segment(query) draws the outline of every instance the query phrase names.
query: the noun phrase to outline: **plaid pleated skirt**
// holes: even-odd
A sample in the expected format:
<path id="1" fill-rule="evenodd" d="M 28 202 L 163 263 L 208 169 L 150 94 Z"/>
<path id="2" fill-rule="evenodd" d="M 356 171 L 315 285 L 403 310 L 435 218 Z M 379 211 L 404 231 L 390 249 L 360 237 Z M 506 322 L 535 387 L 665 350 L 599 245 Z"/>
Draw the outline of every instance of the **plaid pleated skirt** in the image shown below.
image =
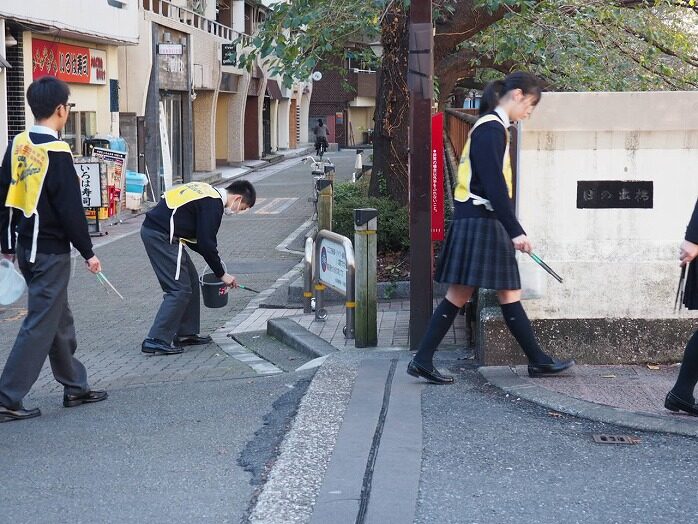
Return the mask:
<path id="1" fill-rule="evenodd" d="M 520 277 L 513 244 L 504 227 L 499 220 L 492 218 L 463 218 L 452 221 L 437 266 L 436 281 L 443 283 L 458 284 L 493 290 L 516 290 L 521 288 Z"/>

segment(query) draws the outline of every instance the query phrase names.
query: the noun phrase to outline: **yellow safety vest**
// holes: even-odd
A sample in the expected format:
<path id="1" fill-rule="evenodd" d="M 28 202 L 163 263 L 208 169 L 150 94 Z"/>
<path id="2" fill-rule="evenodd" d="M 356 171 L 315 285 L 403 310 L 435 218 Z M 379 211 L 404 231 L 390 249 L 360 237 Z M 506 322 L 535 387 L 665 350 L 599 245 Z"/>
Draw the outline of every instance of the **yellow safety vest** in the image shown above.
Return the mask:
<path id="1" fill-rule="evenodd" d="M 66 152 L 72 155 L 70 147 L 65 141 L 57 140 L 41 144 L 34 144 L 31 140 L 29 132 L 25 131 L 14 138 L 12 146 L 11 163 L 11 181 L 5 204 L 10 210 L 14 209 L 21 210 L 26 218 L 35 217 L 32 247 L 30 257 L 30 262 L 35 262 L 39 229 L 38 204 L 49 167 L 49 152 Z M 11 244 L 12 230 L 8 227 L 8 236 Z M 10 215 L 10 224 L 13 219 Z"/>
<path id="2" fill-rule="evenodd" d="M 192 182 L 174 187 L 164 193 L 163 197 L 168 208 L 172 210 L 170 221 L 170 243 L 172 243 L 174 238 L 174 216 L 177 210 L 184 205 L 204 198 L 211 198 L 222 199 L 223 197 L 219 191 L 207 183 L 199 182 Z M 175 280 L 179 280 L 183 245 L 183 243 L 196 243 L 196 239 L 185 239 L 181 238 L 179 242 L 177 265 Z"/>
<path id="3" fill-rule="evenodd" d="M 457 176 L 457 183 L 454 192 L 454 200 L 461 202 L 465 202 L 472 198 L 475 205 L 484 205 L 488 210 L 493 211 L 490 201 L 480 196 L 473 194 L 470 187 L 472 180 L 472 170 L 470 158 L 470 151 L 472 134 L 477 127 L 487 122 L 495 121 L 499 123 L 504 127 L 504 125 L 498 117 L 492 114 L 488 114 L 479 119 L 470 131 L 469 135 L 461 156 Z M 513 194 L 513 176 L 509 151 L 509 132 L 505 127 L 506 139 L 506 147 L 503 160 L 503 174 L 508 190 L 510 199 Z"/>

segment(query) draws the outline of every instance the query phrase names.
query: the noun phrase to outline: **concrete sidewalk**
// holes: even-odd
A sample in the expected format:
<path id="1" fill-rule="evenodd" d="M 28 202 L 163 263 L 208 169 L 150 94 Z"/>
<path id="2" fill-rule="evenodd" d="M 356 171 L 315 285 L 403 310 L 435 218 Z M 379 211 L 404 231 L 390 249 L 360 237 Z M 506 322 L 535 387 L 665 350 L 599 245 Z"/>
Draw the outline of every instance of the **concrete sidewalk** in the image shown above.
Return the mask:
<path id="1" fill-rule="evenodd" d="M 528 377 L 525 366 L 511 367 L 505 366 L 480 368 L 480 372 L 489 383 L 505 391 L 553 410 L 597 421 L 617 424 L 637 429 L 698 436 L 698 419 L 685 415 L 674 414 L 663 407 L 664 397 L 672 387 L 678 373 L 678 365 L 649 366 L 627 365 L 599 366 L 577 365 L 565 375 L 534 380 Z M 283 316 L 340 350 L 354 350 L 354 341 L 345 339 L 342 329 L 345 324 L 344 310 L 340 305 L 328 308 L 329 314 L 326 321 L 315 321 L 314 314 L 304 315 L 301 310 L 259 310 L 236 328 L 241 331 L 263 330 L 268 320 Z M 405 299 L 379 303 L 378 320 L 378 348 L 406 349 L 409 345 L 409 302 Z M 467 335 L 464 317 L 459 315 L 441 347 L 441 357 L 437 353 L 437 366 L 449 350 L 467 348 Z"/>

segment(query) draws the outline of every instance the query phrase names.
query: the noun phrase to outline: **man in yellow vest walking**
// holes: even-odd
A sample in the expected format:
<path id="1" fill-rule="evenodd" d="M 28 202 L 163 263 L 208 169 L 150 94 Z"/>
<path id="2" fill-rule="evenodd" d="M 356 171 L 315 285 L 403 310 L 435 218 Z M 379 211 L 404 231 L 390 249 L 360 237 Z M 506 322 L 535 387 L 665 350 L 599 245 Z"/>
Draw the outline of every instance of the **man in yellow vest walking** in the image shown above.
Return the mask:
<path id="1" fill-rule="evenodd" d="M 28 131 L 16 136 L 4 157 L 0 174 L 0 243 L 4 258 L 16 259 L 28 286 L 28 311 L 0 378 L 0 422 L 30 418 L 40 415 L 40 409 L 25 409 L 21 402 L 36 380 L 48 355 L 54 376 L 64 387 L 63 405 L 69 407 L 106 400 L 107 392 L 90 390 L 85 367 L 74 355 L 77 345 L 74 323 L 67 296 L 71 265 L 70 243 L 76 248 L 85 260 L 89 271 L 96 273 L 101 271 L 100 260 L 94 255 L 82 203 L 79 183 L 68 144 L 58 139 L 58 134 L 66 124 L 71 106 L 68 102 L 70 92 L 67 84 L 53 77 L 43 77 L 30 85 L 27 91 L 27 100 L 37 123 Z"/>
<path id="2" fill-rule="evenodd" d="M 148 335 L 142 344 L 142 351 L 149 354 L 164 355 L 182 353 L 184 346 L 206 344 L 211 342 L 211 336 L 200 336 L 200 307 L 198 273 L 184 246 L 191 248 L 202 256 L 215 275 L 230 287 L 237 287 L 236 278 L 225 271 L 218 252 L 216 236 L 221 224 L 222 216 L 236 214 L 254 206 L 256 199 L 255 189 L 249 181 L 233 181 L 224 191 L 205 183 L 193 182 L 174 187 L 165 193 L 159 203 L 147 213 L 141 231 L 141 237 L 152 266 L 165 295 Z"/>

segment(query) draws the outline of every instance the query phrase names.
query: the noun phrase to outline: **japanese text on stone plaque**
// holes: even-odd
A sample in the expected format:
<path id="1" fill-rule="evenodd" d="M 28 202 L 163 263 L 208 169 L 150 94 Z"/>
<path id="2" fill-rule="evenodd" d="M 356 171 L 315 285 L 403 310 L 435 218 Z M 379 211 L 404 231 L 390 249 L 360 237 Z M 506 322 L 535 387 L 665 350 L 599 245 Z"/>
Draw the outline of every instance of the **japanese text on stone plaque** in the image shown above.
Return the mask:
<path id="1" fill-rule="evenodd" d="M 653 209 L 653 181 L 578 181 L 577 190 L 577 209 Z"/>

